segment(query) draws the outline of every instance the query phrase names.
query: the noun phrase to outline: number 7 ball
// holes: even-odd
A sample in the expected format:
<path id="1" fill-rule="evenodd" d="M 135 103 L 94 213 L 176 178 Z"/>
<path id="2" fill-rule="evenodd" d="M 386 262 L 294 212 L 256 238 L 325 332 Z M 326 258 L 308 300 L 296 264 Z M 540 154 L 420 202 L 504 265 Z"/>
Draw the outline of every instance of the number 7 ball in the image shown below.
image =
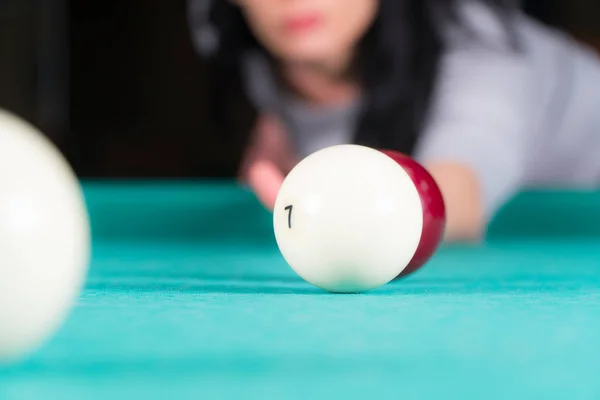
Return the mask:
<path id="1" fill-rule="evenodd" d="M 277 243 L 284 258 L 294 271 L 308 282 L 327 291 L 341 293 L 353 293 L 371 290 L 415 271 L 425 264 L 437 249 L 443 237 L 445 226 L 445 208 L 442 195 L 434 179 L 421 165 L 409 157 L 393 151 L 379 150 L 357 145 L 337 145 L 315 152 L 301 161 L 286 178 L 279 192 L 274 209 L 274 230 Z"/>

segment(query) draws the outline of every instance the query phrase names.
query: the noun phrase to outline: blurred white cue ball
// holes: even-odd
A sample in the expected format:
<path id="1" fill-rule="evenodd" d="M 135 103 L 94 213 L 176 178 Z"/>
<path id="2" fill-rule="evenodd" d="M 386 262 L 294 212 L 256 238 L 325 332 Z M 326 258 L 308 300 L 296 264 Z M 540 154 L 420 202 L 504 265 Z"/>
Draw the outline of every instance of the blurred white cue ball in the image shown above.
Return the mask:
<path id="1" fill-rule="evenodd" d="M 62 155 L 45 136 L 29 123 L 4 110 L 0 110 L 0 363 L 14 362 L 34 352 L 59 329 L 70 313 L 86 278 L 91 250 L 91 237 L 89 220 L 82 192 L 77 178 Z"/>
<path id="2" fill-rule="evenodd" d="M 277 196 L 273 217 L 275 237 L 282 255 L 294 271 L 308 282 L 327 291 L 341 293 L 352 293 L 369 291 L 387 283 L 397 277 L 410 262 L 419 245 L 423 224 L 423 210 L 419 193 L 410 176 L 391 158 L 377 150 L 357 145 L 337 145 L 320 150 L 303 159 L 287 176 Z"/>

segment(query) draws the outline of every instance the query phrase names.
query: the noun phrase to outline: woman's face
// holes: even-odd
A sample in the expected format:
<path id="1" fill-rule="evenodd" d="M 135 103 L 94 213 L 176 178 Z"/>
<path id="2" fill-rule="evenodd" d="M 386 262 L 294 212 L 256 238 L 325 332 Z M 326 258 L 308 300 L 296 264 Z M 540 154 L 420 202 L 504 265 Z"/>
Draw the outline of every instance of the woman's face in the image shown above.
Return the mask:
<path id="1" fill-rule="evenodd" d="M 274 56 L 288 62 L 326 64 L 346 59 L 352 54 L 352 50 L 371 24 L 378 10 L 379 0 L 233 0 L 235 4 L 239 5 L 254 33 L 261 42 Z"/>

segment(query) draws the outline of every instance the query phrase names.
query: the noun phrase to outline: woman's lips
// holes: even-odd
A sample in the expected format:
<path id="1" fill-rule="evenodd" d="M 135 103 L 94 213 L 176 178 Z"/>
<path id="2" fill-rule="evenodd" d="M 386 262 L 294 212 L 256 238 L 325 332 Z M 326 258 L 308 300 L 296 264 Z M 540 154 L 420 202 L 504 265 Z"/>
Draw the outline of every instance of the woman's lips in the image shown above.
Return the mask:
<path id="1" fill-rule="evenodd" d="M 317 14 L 308 14 L 287 19 L 284 24 L 284 28 L 286 32 L 291 33 L 301 33 L 313 29 L 318 26 L 321 21 L 321 17 Z"/>

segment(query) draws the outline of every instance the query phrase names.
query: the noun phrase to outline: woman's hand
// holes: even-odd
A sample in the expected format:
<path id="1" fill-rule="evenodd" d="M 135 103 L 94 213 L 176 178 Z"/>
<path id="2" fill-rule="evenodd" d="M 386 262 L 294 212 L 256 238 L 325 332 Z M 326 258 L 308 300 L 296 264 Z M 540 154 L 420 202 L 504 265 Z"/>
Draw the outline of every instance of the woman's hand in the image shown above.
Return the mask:
<path id="1" fill-rule="evenodd" d="M 478 242 L 483 238 L 485 227 L 480 185 L 475 172 L 470 168 L 460 163 L 451 161 L 445 162 L 441 161 L 424 165 L 435 179 L 443 195 L 446 208 L 446 222 L 445 241 Z"/>
<path id="2" fill-rule="evenodd" d="M 277 195 L 285 177 L 298 161 L 297 157 L 294 153 L 286 131 L 275 117 L 268 115 L 264 115 L 259 117 L 253 133 L 251 142 L 244 159 L 240 173 L 242 181 L 249 185 L 263 205 L 269 210 L 273 209 Z"/>
<path id="3" fill-rule="evenodd" d="M 298 161 L 298 157 L 294 153 L 288 136 L 285 130 L 275 117 L 266 115 L 259 118 L 255 129 L 241 169 L 241 179 L 249 185 L 263 205 L 268 209 L 272 210 L 278 193 L 286 176 Z M 483 216 L 479 184 L 473 171 L 457 162 L 433 162 L 425 166 L 438 182 L 446 203 L 447 219 L 446 241 L 470 241 L 480 239 L 484 228 Z"/>

